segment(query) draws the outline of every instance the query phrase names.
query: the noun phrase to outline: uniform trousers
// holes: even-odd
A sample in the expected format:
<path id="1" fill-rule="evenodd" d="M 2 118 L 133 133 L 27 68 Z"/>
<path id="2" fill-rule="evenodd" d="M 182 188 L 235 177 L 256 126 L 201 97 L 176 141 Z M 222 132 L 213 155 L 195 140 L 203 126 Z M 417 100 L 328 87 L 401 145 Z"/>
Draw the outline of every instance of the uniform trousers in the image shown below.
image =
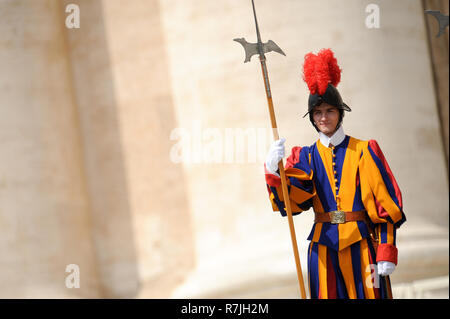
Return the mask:
<path id="1" fill-rule="evenodd" d="M 377 276 L 376 253 L 370 237 L 369 239 L 363 238 L 363 239 L 339 251 L 338 251 L 316 242 L 311 242 L 308 251 L 308 280 L 311 299 L 392 299 L 392 294 L 389 276 Z"/>

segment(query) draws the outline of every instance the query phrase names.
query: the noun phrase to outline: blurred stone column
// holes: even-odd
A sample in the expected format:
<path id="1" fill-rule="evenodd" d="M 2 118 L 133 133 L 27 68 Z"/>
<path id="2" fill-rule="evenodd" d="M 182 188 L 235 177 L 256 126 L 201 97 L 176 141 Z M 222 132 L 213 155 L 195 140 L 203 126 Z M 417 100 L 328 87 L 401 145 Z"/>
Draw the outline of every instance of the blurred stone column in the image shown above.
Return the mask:
<path id="1" fill-rule="evenodd" d="M 439 30 L 439 23 L 435 17 L 424 13 L 425 17 L 428 42 L 433 71 L 434 88 L 436 93 L 437 101 L 437 109 L 441 125 L 441 130 L 442 140 L 445 151 L 447 170 L 448 172 L 449 148 L 449 46 L 449 27 L 447 26 L 441 36 L 437 37 Z M 422 4 L 423 10 L 432 10 L 439 11 L 444 15 L 449 15 L 449 2 L 446 0 L 422 0 Z"/>
<path id="2" fill-rule="evenodd" d="M 92 228 L 83 161 L 83 157 L 75 98 L 73 93 L 70 68 L 64 37 L 64 19 L 60 2 L 51 0 L 30 1 L 2 0 L 0 6 L 0 138 L 2 146 L 0 150 L 0 249 L 2 253 L 0 260 L 0 298 L 61 298 L 82 297 L 87 298 L 100 296 L 96 265 L 95 251 L 92 239 Z M 80 272 L 80 288 L 66 288 L 66 265 L 77 264 Z"/>
<path id="3" fill-rule="evenodd" d="M 105 297 L 120 297 L 165 298 L 184 278 L 186 273 L 193 265 L 192 233 L 183 172 L 181 168 L 171 163 L 169 137 L 171 128 L 178 126 L 174 114 L 164 40 L 161 28 L 158 1 L 135 0 L 131 1 L 116 0 L 100 1 L 64 1 L 79 5 L 81 17 L 80 29 L 66 30 L 80 119 L 93 221 L 93 233 L 97 251 L 102 291 Z"/>

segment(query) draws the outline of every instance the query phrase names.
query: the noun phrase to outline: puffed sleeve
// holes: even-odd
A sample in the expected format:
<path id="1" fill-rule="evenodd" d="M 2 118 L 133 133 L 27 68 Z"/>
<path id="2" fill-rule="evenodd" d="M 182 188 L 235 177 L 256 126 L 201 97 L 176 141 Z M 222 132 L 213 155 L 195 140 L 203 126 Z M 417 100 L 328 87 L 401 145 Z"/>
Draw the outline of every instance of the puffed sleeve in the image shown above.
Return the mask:
<path id="1" fill-rule="evenodd" d="M 375 233 L 378 237 L 379 243 L 377 250 L 377 261 L 390 261 L 397 265 L 396 230 L 407 220 L 403 211 L 403 204 L 401 192 L 397 182 L 378 144 L 375 140 L 370 140 L 363 152 L 359 167 L 361 182 L 361 191 L 362 199 L 374 228 Z"/>
<path id="2" fill-rule="evenodd" d="M 309 157 L 307 147 L 303 148 L 298 146 L 293 148 L 291 154 L 287 159 L 285 167 L 285 171 L 289 195 L 293 215 L 297 215 L 303 211 L 307 210 L 312 206 L 312 202 L 311 198 L 315 195 L 315 189 L 312 180 L 313 172 L 310 167 L 309 162 Z M 285 209 L 285 204 L 281 184 L 281 178 L 268 172 L 265 167 L 265 175 L 267 188 L 273 211 L 279 211 L 282 216 L 287 216 Z"/>

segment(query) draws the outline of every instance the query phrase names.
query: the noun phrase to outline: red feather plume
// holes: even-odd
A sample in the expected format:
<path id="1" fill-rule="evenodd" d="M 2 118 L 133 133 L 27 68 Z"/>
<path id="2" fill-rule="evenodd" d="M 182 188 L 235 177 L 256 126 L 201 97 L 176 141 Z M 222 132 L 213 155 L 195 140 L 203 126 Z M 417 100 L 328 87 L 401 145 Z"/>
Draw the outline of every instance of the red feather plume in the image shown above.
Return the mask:
<path id="1" fill-rule="evenodd" d="M 330 49 L 321 49 L 317 55 L 310 53 L 306 54 L 304 59 L 303 74 L 303 79 L 306 83 L 309 89 L 311 94 L 316 94 L 323 95 L 325 92 L 329 83 L 335 86 L 340 82 L 341 70 L 338 65 L 333 53 Z"/>

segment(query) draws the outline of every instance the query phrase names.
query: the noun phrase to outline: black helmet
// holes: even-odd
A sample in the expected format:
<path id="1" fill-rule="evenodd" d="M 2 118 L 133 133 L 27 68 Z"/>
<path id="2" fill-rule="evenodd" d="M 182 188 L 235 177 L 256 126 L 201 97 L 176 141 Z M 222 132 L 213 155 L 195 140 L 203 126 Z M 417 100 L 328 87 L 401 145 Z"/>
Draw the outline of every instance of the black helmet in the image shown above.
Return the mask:
<path id="1" fill-rule="evenodd" d="M 326 90 L 323 95 L 319 95 L 318 93 L 309 95 L 308 104 L 308 111 L 303 117 L 309 114 L 315 107 L 320 105 L 325 102 L 330 105 L 334 106 L 340 110 L 351 112 L 350 107 L 344 103 L 339 92 L 335 86 L 329 83 Z"/>

